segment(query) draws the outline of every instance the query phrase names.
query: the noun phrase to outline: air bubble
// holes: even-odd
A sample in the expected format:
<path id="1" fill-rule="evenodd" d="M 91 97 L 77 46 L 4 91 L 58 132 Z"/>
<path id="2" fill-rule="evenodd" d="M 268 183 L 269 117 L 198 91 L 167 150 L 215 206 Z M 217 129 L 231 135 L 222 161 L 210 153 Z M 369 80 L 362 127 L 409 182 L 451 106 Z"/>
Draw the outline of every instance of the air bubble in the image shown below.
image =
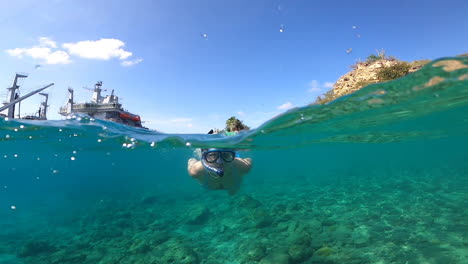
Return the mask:
<path id="1" fill-rule="evenodd" d="M 12 155 L 16 158 L 18 157 L 18 154 L 16 154 Z"/>
<path id="2" fill-rule="evenodd" d="M 206 33 L 202 33 L 201 36 L 203 38 L 206 40 L 208 39 L 208 34 Z"/>
<path id="3" fill-rule="evenodd" d="M 8 139 L 10 138 L 10 135 L 6 134 L 8 135 L 5 135 L 5 138 Z"/>
<path id="4" fill-rule="evenodd" d="M 14 205 L 13 204 L 10 208 L 13 210 L 16 210 L 18 208 Z"/>
<path id="5" fill-rule="evenodd" d="M 20 129 L 23 129 L 24 127 L 24 125 L 20 125 Z"/>
<path id="6" fill-rule="evenodd" d="M 53 170 L 52 173 L 54 174 L 58 174 L 60 172 L 57 170 Z"/>
<path id="7" fill-rule="evenodd" d="M 70 160 L 74 161 L 76 158 L 74 157 L 70 157 Z"/>
<path id="8" fill-rule="evenodd" d="M 350 48 L 346 50 L 347 55 L 348 54 L 352 53 L 352 50 L 354 49 Z"/>
<path id="9" fill-rule="evenodd" d="M 97 142 L 100 143 L 102 142 L 102 139 L 98 139 Z"/>
<path id="10" fill-rule="evenodd" d="M 189 143 L 188 141 L 186 144 L 187 147 L 190 147 L 191 145 L 190 141 Z"/>
<path id="11" fill-rule="evenodd" d="M 157 146 L 156 145 L 156 143 L 155 142 L 151 142 L 150 146 L 153 147 Z"/>

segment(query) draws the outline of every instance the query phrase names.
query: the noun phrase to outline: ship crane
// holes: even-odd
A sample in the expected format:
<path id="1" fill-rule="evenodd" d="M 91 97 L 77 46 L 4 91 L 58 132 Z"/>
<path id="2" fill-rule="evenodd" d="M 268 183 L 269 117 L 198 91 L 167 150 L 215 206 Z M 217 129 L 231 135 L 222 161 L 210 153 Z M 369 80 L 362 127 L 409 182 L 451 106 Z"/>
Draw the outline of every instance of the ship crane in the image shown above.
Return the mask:
<path id="1" fill-rule="evenodd" d="M 18 79 L 21 78 L 25 78 L 28 76 L 26 75 L 20 74 L 16 74 L 13 84 L 12 88 L 8 88 L 9 92 L 9 102 L 5 103 L 4 107 L 0 107 L 0 112 L 4 111 L 4 110 L 8 109 L 7 117 L 10 118 L 14 118 L 15 107 L 15 103 L 16 104 L 30 97 L 31 96 L 36 94 L 53 85 L 55 84 L 53 83 L 52 83 L 48 85 L 41 88 L 35 90 L 23 96 L 19 97 L 17 90 L 19 87 L 17 84 Z"/>

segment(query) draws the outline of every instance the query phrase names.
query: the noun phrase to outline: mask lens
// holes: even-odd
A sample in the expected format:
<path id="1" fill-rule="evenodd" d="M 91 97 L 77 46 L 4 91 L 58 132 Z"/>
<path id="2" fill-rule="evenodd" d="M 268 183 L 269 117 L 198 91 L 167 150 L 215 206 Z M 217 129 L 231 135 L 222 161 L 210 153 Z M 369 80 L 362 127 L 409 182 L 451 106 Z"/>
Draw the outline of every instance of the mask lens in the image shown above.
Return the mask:
<path id="1" fill-rule="evenodd" d="M 222 159 L 226 162 L 231 162 L 233 161 L 235 156 L 234 153 L 235 152 L 228 151 L 225 151 L 221 152 Z"/>
<path id="2" fill-rule="evenodd" d="M 219 152 L 208 152 L 207 154 L 206 152 L 205 158 L 207 162 L 212 163 L 216 162 L 218 160 L 219 156 Z"/>

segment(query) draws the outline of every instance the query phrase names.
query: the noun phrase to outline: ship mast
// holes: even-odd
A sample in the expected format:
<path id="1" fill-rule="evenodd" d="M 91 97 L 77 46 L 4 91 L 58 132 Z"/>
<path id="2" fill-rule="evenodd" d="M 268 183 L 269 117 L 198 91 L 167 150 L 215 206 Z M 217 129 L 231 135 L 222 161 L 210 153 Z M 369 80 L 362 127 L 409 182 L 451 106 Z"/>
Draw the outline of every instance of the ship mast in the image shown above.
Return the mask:
<path id="1" fill-rule="evenodd" d="M 45 97 L 45 101 L 41 103 L 41 105 L 39 111 L 39 118 L 45 120 L 47 119 L 47 115 L 48 101 L 48 94 L 46 93 L 39 93 L 39 94 L 44 96 Z"/>
<path id="2" fill-rule="evenodd" d="M 103 102 L 102 101 L 103 97 L 101 95 L 101 91 L 102 91 L 101 87 L 102 85 L 102 81 L 98 81 L 95 85 L 93 96 L 93 99 L 92 97 L 93 102 L 98 104 Z"/>
<path id="3" fill-rule="evenodd" d="M 9 103 L 10 103 L 19 97 L 16 91 L 19 87 L 17 84 L 18 79 L 21 78 L 25 78 L 28 76 L 26 75 L 16 73 L 15 78 L 12 87 L 8 88 L 9 92 L 8 93 Z M 15 106 L 16 105 L 13 104 L 9 105 L 8 110 L 7 117 L 10 118 L 14 118 Z"/>

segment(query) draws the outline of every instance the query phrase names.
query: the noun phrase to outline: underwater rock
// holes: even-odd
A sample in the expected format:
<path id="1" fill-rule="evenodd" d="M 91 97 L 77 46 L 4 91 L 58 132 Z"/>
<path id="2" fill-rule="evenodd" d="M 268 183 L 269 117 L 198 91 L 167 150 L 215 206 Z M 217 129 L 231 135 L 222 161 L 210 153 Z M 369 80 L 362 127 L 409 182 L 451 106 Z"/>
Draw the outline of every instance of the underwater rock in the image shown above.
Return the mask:
<path id="1" fill-rule="evenodd" d="M 129 251 L 130 253 L 135 254 L 143 254 L 148 252 L 151 251 L 151 247 L 149 243 L 147 241 L 143 240 L 137 240 L 130 246 Z"/>
<path id="2" fill-rule="evenodd" d="M 68 263 L 72 264 L 73 263 L 82 263 L 87 259 L 87 255 L 83 253 L 77 252 L 61 251 L 57 253 L 56 253 L 51 256 L 47 256 L 47 258 L 49 262 L 45 262 L 48 263 Z"/>
<path id="3" fill-rule="evenodd" d="M 265 209 L 260 208 L 255 210 L 254 211 L 251 215 L 250 214 L 251 219 L 254 223 L 254 226 L 257 228 L 263 228 L 271 225 L 273 221 L 273 219 L 268 213 Z"/>
<path id="4" fill-rule="evenodd" d="M 163 251 L 163 256 L 154 263 L 169 264 L 175 263 L 180 264 L 198 264 L 199 262 L 197 253 L 187 246 L 181 241 L 177 239 L 174 239 L 166 242 L 167 249 Z"/>
<path id="5" fill-rule="evenodd" d="M 309 232 L 313 234 L 317 234 L 321 232 L 322 230 L 322 225 L 321 221 L 320 221 L 316 219 L 312 219 L 305 222 L 305 227 Z"/>
<path id="6" fill-rule="evenodd" d="M 29 241 L 22 247 L 18 254 L 19 257 L 23 258 L 27 257 L 36 256 L 45 253 L 52 253 L 56 251 L 57 249 L 48 242 L 44 241 Z"/>
<path id="7" fill-rule="evenodd" d="M 187 224 L 195 225 L 199 225 L 203 224 L 208 220 L 210 213 L 209 209 L 205 206 L 199 205 L 191 208 L 186 218 L 187 218 Z"/>
<path id="8" fill-rule="evenodd" d="M 158 200 L 158 198 L 156 196 L 152 195 L 144 197 L 143 197 L 140 202 L 141 205 L 146 205 L 146 206 L 155 204 Z"/>
<path id="9" fill-rule="evenodd" d="M 272 252 L 260 260 L 259 264 L 291 264 L 290 257 L 287 253 L 283 252 Z"/>
<path id="10" fill-rule="evenodd" d="M 161 244 L 168 240 L 170 237 L 168 233 L 164 232 L 156 232 L 149 236 L 150 242 L 153 247 Z"/>
<path id="11" fill-rule="evenodd" d="M 365 226 L 362 226 L 355 229 L 352 234 L 352 239 L 354 244 L 357 245 L 363 245 L 369 242 L 370 236 L 368 230 Z"/>
<path id="12" fill-rule="evenodd" d="M 265 245 L 257 243 L 252 244 L 251 242 L 246 242 L 240 247 L 239 251 L 240 255 L 241 255 L 245 256 L 245 260 L 248 261 L 260 261 L 266 254 L 266 249 Z"/>
<path id="13" fill-rule="evenodd" d="M 236 202 L 238 206 L 244 208 L 248 208 L 253 209 L 258 207 L 262 205 L 261 204 L 260 202 L 249 195 L 243 195 L 239 197 Z"/>
<path id="14" fill-rule="evenodd" d="M 288 252 L 292 260 L 292 263 L 300 263 L 305 260 L 309 259 L 313 254 L 313 249 L 309 246 L 308 246 L 301 244 L 294 244 L 289 247 Z"/>
<path id="15" fill-rule="evenodd" d="M 323 257 L 327 257 L 332 255 L 333 253 L 333 249 L 327 246 L 323 246 L 325 247 L 322 247 L 315 252 L 315 255 Z"/>

